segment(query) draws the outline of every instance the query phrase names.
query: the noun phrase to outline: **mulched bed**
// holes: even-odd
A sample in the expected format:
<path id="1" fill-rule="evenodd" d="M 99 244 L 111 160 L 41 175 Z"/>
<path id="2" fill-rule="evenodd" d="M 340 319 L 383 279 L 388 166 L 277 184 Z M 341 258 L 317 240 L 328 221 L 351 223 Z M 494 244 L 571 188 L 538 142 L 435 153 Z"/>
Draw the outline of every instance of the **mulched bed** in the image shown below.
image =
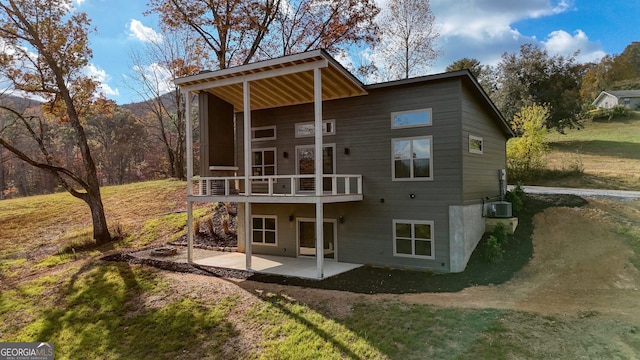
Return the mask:
<path id="1" fill-rule="evenodd" d="M 490 263 L 482 256 L 487 236 L 483 238 L 472 255 L 464 272 L 452 274 L 439 274 L 431 272 L 394 269 L 371 266 L 365 266 L 322 280 L 305 279 L 266 274 L 255 274 L 251 272 L 183 264 L 153 259 L 139 259 L 127 254 L 122 254 L 107 256 L 105 260 L 144 264 L 172 271 L 186 272 L 219 277 L 244 279 L 262 282 L 313 288 L 339 290 L 365 294 L 384 293 L 397 293 L 456 292 L 471 286 L 498 284 L 506 282 L 531 259 L 533 252 L 532 236 L 533 232 L 533 217 L 548 207 L 564 206 L 569 207 L 581 207 L 589 202 L 580 197 L 571 195 L 528 195 L 522 211 L 518 214 L 519 224 L 513 237 L 506 245 L 504 259 L 498 263 Z"/>

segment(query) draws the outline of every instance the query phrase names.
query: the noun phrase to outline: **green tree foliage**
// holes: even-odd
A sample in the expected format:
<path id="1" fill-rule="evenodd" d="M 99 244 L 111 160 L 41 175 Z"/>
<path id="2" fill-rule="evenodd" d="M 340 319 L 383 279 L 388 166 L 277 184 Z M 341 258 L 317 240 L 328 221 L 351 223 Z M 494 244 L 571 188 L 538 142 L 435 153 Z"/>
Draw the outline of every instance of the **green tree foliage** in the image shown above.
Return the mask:
<path id="1" fill-rule="evenodd" d="M 546 104 L 549 114 L 545 119 L 544 126 L 549 129 L 554 128 L 561 132 L 566 128 L 572 128 L 579 125 L 579 115 L 581 108 L 579 93 L 582 74 L 581 66 L 577 65 L 574 57 L 550 56 L 547 51 L 530 44 L 521 45 L 519 54 L 503 54 L 501 62 L 497 65 L 497 81 L 500 85 L 498 89 L 492 98 L 500 110 L 506 118 L 513 118 L 517 111 L 522 108 L 534 104 Z"/>
<path id="2" fill-rule="evenodd" d="M 544 156 L 548 151 L 548 147 L 545 141 L 545 134 L 547 130 L 545 126 L 549 117 L 549 109 L 545 106 L 535 104 L 523 107 L 514 117 L 511 123 L 511 127 L 518 136 L 507 141 L 507 163 L 509 174 L 509 178 L 514 181 L 525 180 L 529 179 L 541 171 L 545 165 L 545 160 Z"/>
<path id="3" fill-rule="evenodd" d="M 493 81 L 493 71 L 490 66 L 486 65 L 482 65 L 480 61 L 474 58 L 466 58 L 466 57 L 455 61 L 446 67 L 445 71 L 449 72 L 467 69 L 478 79 L 478 81 L 485 91 L 489 94 L 493 93 L 495 91 L 496 87 Z"/>

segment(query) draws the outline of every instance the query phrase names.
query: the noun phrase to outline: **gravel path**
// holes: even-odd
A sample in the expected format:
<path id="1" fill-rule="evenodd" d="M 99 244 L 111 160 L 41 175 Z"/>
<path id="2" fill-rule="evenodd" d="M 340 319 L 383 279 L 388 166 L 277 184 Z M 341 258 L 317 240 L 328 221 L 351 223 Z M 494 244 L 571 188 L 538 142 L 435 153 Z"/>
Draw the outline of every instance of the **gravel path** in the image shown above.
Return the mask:
<path id="1" fill-rule="evenodd" d="M 531 194 L 566 194 L 584 197 L 595 197 L 606 198 L 619 201 L 640 199 L 640 191 L 609 190 L 605 189 L 590 189 L 570 188 L 552 187 L 530 186 L 523 186 L 524 192 Z"/>

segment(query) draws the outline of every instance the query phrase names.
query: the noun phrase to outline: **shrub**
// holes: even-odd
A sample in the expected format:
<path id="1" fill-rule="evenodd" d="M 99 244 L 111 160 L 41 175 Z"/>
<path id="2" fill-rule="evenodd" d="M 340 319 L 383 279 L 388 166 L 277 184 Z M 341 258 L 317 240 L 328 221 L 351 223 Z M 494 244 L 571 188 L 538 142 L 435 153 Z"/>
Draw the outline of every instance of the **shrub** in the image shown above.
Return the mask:
<path id="1" fill-rule="evenodd" d="M 524 206 L 525 199 L 526 195 L 522 186 L 519 182 L 512 190 L 506 193 L 505 198 L 507 201 L 511 202 L 513 212 L 517 216 Z"/>
<path id="2" fill-rule="evenodd" d="M 495 226 L 493 230 L 492 234 L 497 240 L 501 247 L 502 246 L 506 245 L 506 244 L 508 240 L 508 236 L 505 224 L 501 222 L 498 222 Z"/>
<path id="3" fill-rule="evenodd" d="M 493 263 L 497 263 L 503 260 L 503 251 L 502 246 L 496 237 L 492 235 L 490 235 L 486 242 L 485 253 L 485 258 L 488 262 Z"/>
<path id="4" fill-rule="evenodd" d="M 615 118 L 628 117 L 629 115 L 629 109 L 623 105 L 617 105 L 613 107 L 608 109 L 601 108 L 589 112 L 591 119 L 596 121 L 603 120 L 610 121 Z"/>

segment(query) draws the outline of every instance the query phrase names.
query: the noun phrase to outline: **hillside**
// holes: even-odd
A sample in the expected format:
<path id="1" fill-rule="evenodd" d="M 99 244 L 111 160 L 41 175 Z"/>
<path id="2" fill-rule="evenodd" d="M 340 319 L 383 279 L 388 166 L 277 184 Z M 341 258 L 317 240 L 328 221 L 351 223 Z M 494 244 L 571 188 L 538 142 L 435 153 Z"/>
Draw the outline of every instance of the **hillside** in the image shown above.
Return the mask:
<path id="1" fill-rule="evenodd" d="M 610 121 L 585 121 L 583 128 L 567 130 L 565 134 L 550 132 L 547 137 L 552 151 L 547 157 L 549 171 L 542 179 L 538 179 L 529 185 L 538 185 L 629 190 L 640 190 L 640 112 L 634 111 L 626 118 L 617 118 Z"/>

